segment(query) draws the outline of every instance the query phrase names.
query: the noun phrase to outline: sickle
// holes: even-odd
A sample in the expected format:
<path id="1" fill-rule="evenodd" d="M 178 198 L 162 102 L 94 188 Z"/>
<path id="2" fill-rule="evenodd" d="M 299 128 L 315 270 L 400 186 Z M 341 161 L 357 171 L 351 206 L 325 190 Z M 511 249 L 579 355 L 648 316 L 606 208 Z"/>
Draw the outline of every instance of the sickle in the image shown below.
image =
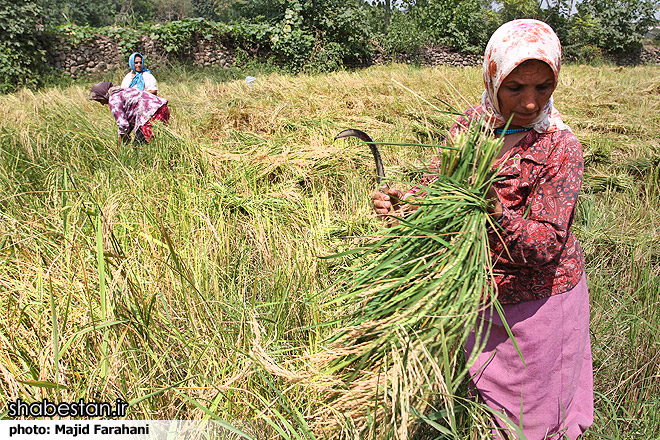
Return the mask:
<path id="1" fill-rule="evenodd" d="M 385 177 L 384 169 L 378 147 L 376 144 L 368 134 L 358 129 L 346 129 L 335 136 L 334 140 L 347 137 L 355 137 L 367 143 L 373 155 L 376 167 L 377 177 L 377 181 L 379 184 L 383 183 L 383 186 L 389 188 L 388 184 L 382 181 Z"/>

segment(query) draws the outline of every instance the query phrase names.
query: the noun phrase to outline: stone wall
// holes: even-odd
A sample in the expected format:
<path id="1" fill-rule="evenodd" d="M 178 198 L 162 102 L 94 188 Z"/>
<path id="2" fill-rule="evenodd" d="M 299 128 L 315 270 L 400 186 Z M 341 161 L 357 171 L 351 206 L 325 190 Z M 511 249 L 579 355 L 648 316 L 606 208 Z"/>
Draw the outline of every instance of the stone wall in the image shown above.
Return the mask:
<path id="1" fill-rule="evenodd" d="M 121 47 L 116 39 L 102 35 L 97 35 L 93 40 L 74 45 L 62 39 L 55 40 L 46 54 L 47 62 L 56 70 L 74 78 L 84 75 L 117 69 L 128 70 L 128 54 L 122 53 Z M 182 58 L 196 66 L 214 66 L 227 67 L 234 65 L 235 59 L 233 51 L 221 42 L 200 39 L 193 42 L 192 48 L 182 54 Z M 162 67 L 176 60 L 173 55 L 168 54 L 159 43 L 147 37 L 143 37 L 135 49 L 146 57 L 148 69 Z"/>
<path id="2" fill-rule="evenodd" d="M 434 66 L 438 65 L 467 66 L 479 65 L 483 64 L 483 55 L 474 55 L 457 53 L 442 47 L 425 47 L 417 57 L 422 64 Z M 609 57 L 610 61 L 618 65 L 631 66 L 644 64 L 647 65 L 660 65 L 660 48 L 649 46 L 645 46 L 640 53 L 628 54 L 623 54 Z"/>
<path id="3" fill-rule="evenodd" d="M 128 70 L 128 55 L 123 54 L 120 46 L 114 38 L 98 34 L 93 40 L 74 45 L 64 39 L 58 39 L 53 42 L 46 54 L 47 61 L 55 70 L 75 78 L 84 75 L 117 69 Z M 162 64 L 162 56 L 156 49 L 153 41 L 144 39 L 138 49 L 147 59 L 147 67 L 153 67 Z"/>
<path id="4" fill-rule="evenodd" d="M 660 47 L 648 46 L 645 46 L 641 52 L 640 61 L 643 64 L 649 64 L 656 65 L 660 64 Z"/>
<path id="5" fill-rule="evenodd" d="M 212 40 L 199 39 L 194 43 L 190 54 L 190 58 L 193 64 L 197 66 L 212 66 L 229 67 L 235 65 L 235 57 L 233 51 L 224 44 L 220 42 Z"/>
<path id="6" fill-rule="evenodd" d="M 466 66 L 483 65 L 483 55 L 465 54 L 454 52 L 442 47 L 426 47 L 422 49 L 422 60 L 423 64 L 433 66 L 441 65 L 458 66 Z"/>
<path id="7" fill-rule="evenodd" d="M 76 45 L 72 45 L 62 39 L 55 39 L 47 55 L 47 62 L 58 71 L 76 78 L 82 75 L 91 74 L 117 69 L 128 70 L 128 55 L 122 53 L 119 43 L 114 38 L 98 34 L 93 40 Z M 229 43 L 215 40 L 197 39 L 192 42 L 191 48 L 174 60 L 158 42 L 144 36 L 136 49 L 146 57 L 147 67 L 156 69 L 174 61 L 187 61 L 196 66 L 210 66 L 229 67 L 235 64 L 234 50 Z M 372 63 L 377 64 L 392 61 L 433 66 L 440 65 L 465 66 L 481 65 L 483 61 L 483 55 L 461 54 L 440 46 L 428 46 L 413 54 L 401 54 L 394 57 L 376 56 Z M 626 55 L 613 59 L 618 64 L 624 65 L 647 64 L 660 64 L 660 48 L 645 47 L 640 55 Z"/>

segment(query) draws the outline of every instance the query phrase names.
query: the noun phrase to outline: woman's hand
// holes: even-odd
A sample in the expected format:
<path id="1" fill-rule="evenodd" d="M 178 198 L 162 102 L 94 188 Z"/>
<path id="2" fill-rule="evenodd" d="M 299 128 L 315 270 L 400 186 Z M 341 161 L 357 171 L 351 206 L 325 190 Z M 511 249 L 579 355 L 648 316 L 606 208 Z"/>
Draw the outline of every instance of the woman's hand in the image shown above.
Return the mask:
<path id="1" fill-rule="evenodd" d="M 392 188 L 388 188 L 381 191 L 377 191 L 372 194 L 373 207 L 376 213 L 381 217 L 386 215 L 403 202 L 403 192 Z"/>
<path id="2" fill-rule="evenodd" d="M 487 205 L 487 210 L 490 215 L 496 220 L 497 220 L 502 216 L 503 212 L 502 206 L 497 194 L 495 188 L 491 185 L 486 195 Z"/>

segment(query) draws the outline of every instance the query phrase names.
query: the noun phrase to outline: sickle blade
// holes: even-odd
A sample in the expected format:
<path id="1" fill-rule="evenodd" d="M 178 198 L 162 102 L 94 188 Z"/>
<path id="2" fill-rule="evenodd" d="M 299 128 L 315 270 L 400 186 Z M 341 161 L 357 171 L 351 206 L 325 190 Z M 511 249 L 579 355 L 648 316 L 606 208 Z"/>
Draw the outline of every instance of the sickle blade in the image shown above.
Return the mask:
<path id="1" fill-rule="evenodd" d="M 351 137 L 355 137 L 367 143 L 373 155 L 376 167 L 377 177 L 377 182 L 380 184 L 385 177 L 384 167 L 383 166 L 382 161 L 379 150 L 377 146 L 374 142 L 372 138 L 366 133 L 360 130 L 351 128 L 344 130 L 334 137 L 334 141 L 340 138 Z M 387 187 L 386 183 L 383 184 Z"/>

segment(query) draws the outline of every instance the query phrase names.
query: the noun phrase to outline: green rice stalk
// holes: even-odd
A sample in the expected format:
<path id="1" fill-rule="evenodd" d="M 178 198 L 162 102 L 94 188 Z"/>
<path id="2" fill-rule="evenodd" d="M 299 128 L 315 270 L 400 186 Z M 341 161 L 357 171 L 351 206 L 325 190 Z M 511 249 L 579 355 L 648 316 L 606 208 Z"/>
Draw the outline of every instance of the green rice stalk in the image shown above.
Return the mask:
<path id="1" fill-rule="evenodd" d="M 486 193 L 495 179 L 490 167 L 501 145 L 500 141 L 488 136 L 489 129 L 483 120 L 471 124 L 467 131 L 449 140 L 450 145 L 460 150 L 443 149 L 440 169 L 435 171 L 437 179 L 423 189 L 425 197 L 416 199 L 419 208 L 406 218 L 399 218 L 398 224 L 385 230 L 380 238 L 362 248 L 344 253 L 357 255 L 359 261 L 343 280 L 347 292 L 332 302 L 342 305 L 348 324 L 331 338 L 325 373 L 333 376 L 339 381 L 327 394 L 327 402 L 344 420 L 316 419 L 317 428 L 336 434 L 349 425 L 361 435 L 379 438 L 406 438 L 422 424 L 425 414 L 434 412 L 434 425 L 443 426 L 446 432 L 457 438 L 459 426 L 456 420 L 456 395 L 467 374 L 462 347 L 470 330 L 476 328 L 477 346 L 483 344 L 484 329 L 477 322 L 478 311 L 494 301 L 487 228 L 495 226 L 487 213 Z"/>
<path id="2" fill-rule="evenodd" d="M 106 278 L 105 261 L 103 241 L 103 220 L 101 211 L 97 209 L 96 222 L 96 234 L 97 256 L 97 262 L 99 278 L 99 290 L 100 302 L 102 317 L 102 322 L 106 323 L 108 316 L 108 303 L 106 287 Z M 101 349 L 100 376 L 105 379 L 109 371 L 108 346 L 108 334 L 107 329 L 104 329 L 103 338 Z"/>

